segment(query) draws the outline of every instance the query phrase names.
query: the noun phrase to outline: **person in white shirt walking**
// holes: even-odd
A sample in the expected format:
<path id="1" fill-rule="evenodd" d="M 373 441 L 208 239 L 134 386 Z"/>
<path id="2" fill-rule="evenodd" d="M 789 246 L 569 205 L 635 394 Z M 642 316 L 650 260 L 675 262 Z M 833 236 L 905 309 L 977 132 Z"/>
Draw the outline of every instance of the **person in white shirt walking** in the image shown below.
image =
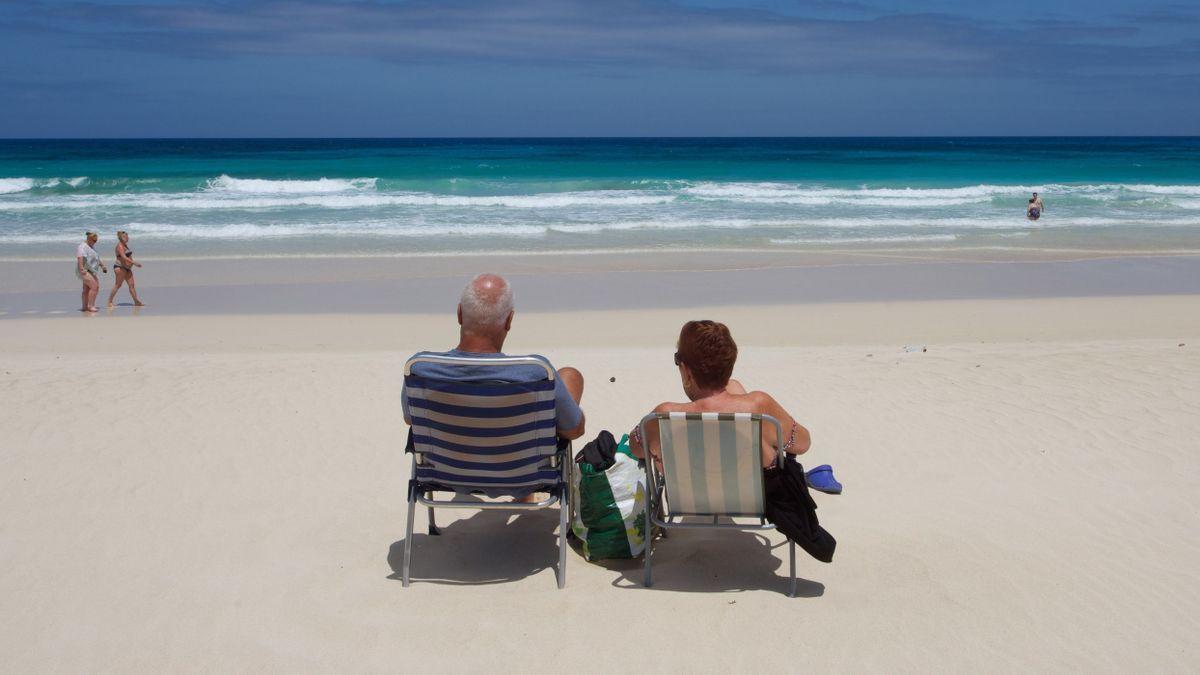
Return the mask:
<path id="1" fill-rule="evenodd" d="M 76 266 L 75 273 L 82 283 L 82 306 L 80 311 L 93 313 L 98 311 L 95 304 L 99 289 L 98 271 L 102 270 L 106 275 L 108 270 L 93 247 L 98 242 L 98 235 L 94 232 L 86 232 L 86 243 L 79 244 L 76 251 Z"/>

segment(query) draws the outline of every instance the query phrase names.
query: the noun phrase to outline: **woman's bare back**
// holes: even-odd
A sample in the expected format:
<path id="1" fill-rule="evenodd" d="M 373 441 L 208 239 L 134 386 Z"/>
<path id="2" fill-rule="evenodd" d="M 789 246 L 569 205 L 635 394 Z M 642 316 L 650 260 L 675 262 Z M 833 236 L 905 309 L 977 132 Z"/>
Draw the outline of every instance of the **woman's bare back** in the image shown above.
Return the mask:
<path id="1" fill-rule="evenodd" d="M 655 408 L 655 412 L 694 412 L 751 413 L 770 415 L 779 421 L 784 436 L 783 443 L 787 444 L 791 429 L 803 430 L 803 445 L 799 444 L 800 438 L 795 438 L 793 445 L 788 451 L 799 455 L 809 448 L 809 433 L 794 422 L 793 418 L 767 393 L 759 391 L 747 392 L 738 380 L 730 380 L 725 391 L 707 397 L 684 403 L 664 402 Z M 772 466 L 777 456 L 779 440 L 774 426 L 764 425 L 762 429 L 762 461 L 764 467 Z M 651 451 L 656 457 L 659 453 L 657 438 L 651 438 Z M 656 436 L 655 429 L 651 429 L 651 436 Z"/>

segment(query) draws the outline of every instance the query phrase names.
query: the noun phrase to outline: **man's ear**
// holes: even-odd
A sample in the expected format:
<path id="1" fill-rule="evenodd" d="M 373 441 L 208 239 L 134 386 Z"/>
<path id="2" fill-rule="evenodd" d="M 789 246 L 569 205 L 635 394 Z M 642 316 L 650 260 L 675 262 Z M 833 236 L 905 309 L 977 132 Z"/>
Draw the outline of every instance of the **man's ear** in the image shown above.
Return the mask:
<path id="1" fill-rule="evenodd" d="M 460 303 L 457 307 L 457 320 L 459 325 L 461 326 L 463 325 L 462 310 Z"/>
<path id="2" fill-rule="evenodd" d="M 507 332 L 511 331 L 511 327 L 513 318 L 515 314 L 515 309 L 509 312 L 504 325 L 504 330 Z"/>

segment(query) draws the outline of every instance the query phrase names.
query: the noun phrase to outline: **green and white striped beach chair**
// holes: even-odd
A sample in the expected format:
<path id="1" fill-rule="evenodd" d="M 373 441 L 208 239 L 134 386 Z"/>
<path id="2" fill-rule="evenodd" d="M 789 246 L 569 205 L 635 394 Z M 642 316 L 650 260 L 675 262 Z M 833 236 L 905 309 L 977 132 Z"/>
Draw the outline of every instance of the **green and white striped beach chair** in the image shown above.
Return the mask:
<path id="1" fill-rule="evenodd" d="M 520 511 L 559 505 L 559 554 L 556 575 L 559 589 L 565 586 L 566 541 L 571 459 L 571 443 L 558 441 L 555 418 L 555 379 L 557 374 L 547 361 L 532 357 L 474 358 L 419 353 L 405 364 L 404 373 L 412 426 L 408 451 L 413 454 L 412 475 L 408 488 L 408 508 L 402 572 L 403 586 L 409 586 L 414 517 L 417 504 L 428 506 L 429 534 L 439 534 L 434 518 L 434 508 L 496 509 Z M 422 377 L 411 372 L 414 364 L 423 362 L 454 366 L 499 366 L 528 365 L 545 371 L 545 378 L 526 382 L 491 381 L 467 382 Z M 436 492 L 450 492 L 456 495 L 481 494 L 493 497 L 520 497 L 536 491 L 550 492 L 549 498 L 535 503 L 433 498 Z"/>
<path id="2" fill-rule="evenodd" d="M 649 512 L 652 523 L 663 529 L 663 536 L 671 528 L 758 530 L 775 529 L 765 518 L 765 488 L 761 457 L 762 424 L 766 423 L 775 427 L 778 440 L 776 447 L 783 448 L 782 428 L 776 419 L 768 415 L 745 413 L 671 413 L 649 413 L 640 422 L 643 438 L 649 438 L 648 423 L 657 422 L 663 472 L 659 473 L 653 461 L 645 461 L 647 484 L 650 494 Z M 645 552 L 644 585 L 649 587 L 652 582 L 653 538 L 648 538 Z M 789 596 L 794 596 L 796 589 L 795 543 L 789 540 L 790 576 Z M 737 523 L 734 518 L 757 518 L 757 523 Z M 778 461 L 784 461 L 784 453 L 780 449 Z"/>

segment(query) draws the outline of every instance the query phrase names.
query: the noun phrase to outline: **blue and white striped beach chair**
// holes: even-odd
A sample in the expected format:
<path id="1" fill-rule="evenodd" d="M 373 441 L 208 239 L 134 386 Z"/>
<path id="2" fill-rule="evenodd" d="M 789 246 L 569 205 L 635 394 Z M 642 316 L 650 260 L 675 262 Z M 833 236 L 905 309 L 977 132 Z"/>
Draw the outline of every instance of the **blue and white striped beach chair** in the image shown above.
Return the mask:
<path id="1" fill-rule="evenodd" d="M 408 451 L 413 453 L 412 474 L 408 489 L 408 510 L 402 574 L 403 586 L 409 586 L 413 525 L 417 502 L 428 507 L 429 534 L 440 534 L 435 523 L 434 507 L 453 508 L 527 510 L 559 505 L 559 558 L 556 573 L 559 589 L 565 585 L 565 568 L 570 446 L 558 444 L 555 414 L 555 371 L 546 361 L 531 357 L 478 358 L 423 354 L 411 358 L 404 366 L 405 386 L 412 426 Z M 532 365 L 545 370 L 546 378 L 527 382 L 465 382 L 435 379 L 412 374 L 412 365 L 423 362 L 470 366 Z M 491 497 L 521 497 L 537 491 L 550 492 L 550 497 L 537 503 L 495 502 L 456 499 L 458 495 L 481 494 Z M 453 492 L 457 496 L 447 500 L 434 500 L 434 492 Z"/>
<path id="2" fill-rule="evenodd" d="M 776 419 L 768 415 L 745 413 L 693 413 L 672 412 L 647 414 L 641 421 L 642 438 L 650 438 L 647 423 L 657 422 L 663 469 L 661 475 L 652 460 L 645 462 L 650 497 L 649 510 L 651 522 L 666 531 L 672 528 L 758 530 L 775 529 L 765 518 L 765 489 L 761 457 L 762 423 L 774 425 L 777 435 L 777 448 L 783 448 L 782 428 Z M 647 542 L 644 565 L 644 585 L 648 587 L 652 584 L 651 570 L 653 543 L 652 536 Z M 789 540 L 790 574 L 789 597 L 796 594 L 795 543 Z M 732 518 L 754 518 L 758 523 L 746 524 L 735 522 Z M 780 449 L 778 461 L 784 462 L 784 453 Z"/>

